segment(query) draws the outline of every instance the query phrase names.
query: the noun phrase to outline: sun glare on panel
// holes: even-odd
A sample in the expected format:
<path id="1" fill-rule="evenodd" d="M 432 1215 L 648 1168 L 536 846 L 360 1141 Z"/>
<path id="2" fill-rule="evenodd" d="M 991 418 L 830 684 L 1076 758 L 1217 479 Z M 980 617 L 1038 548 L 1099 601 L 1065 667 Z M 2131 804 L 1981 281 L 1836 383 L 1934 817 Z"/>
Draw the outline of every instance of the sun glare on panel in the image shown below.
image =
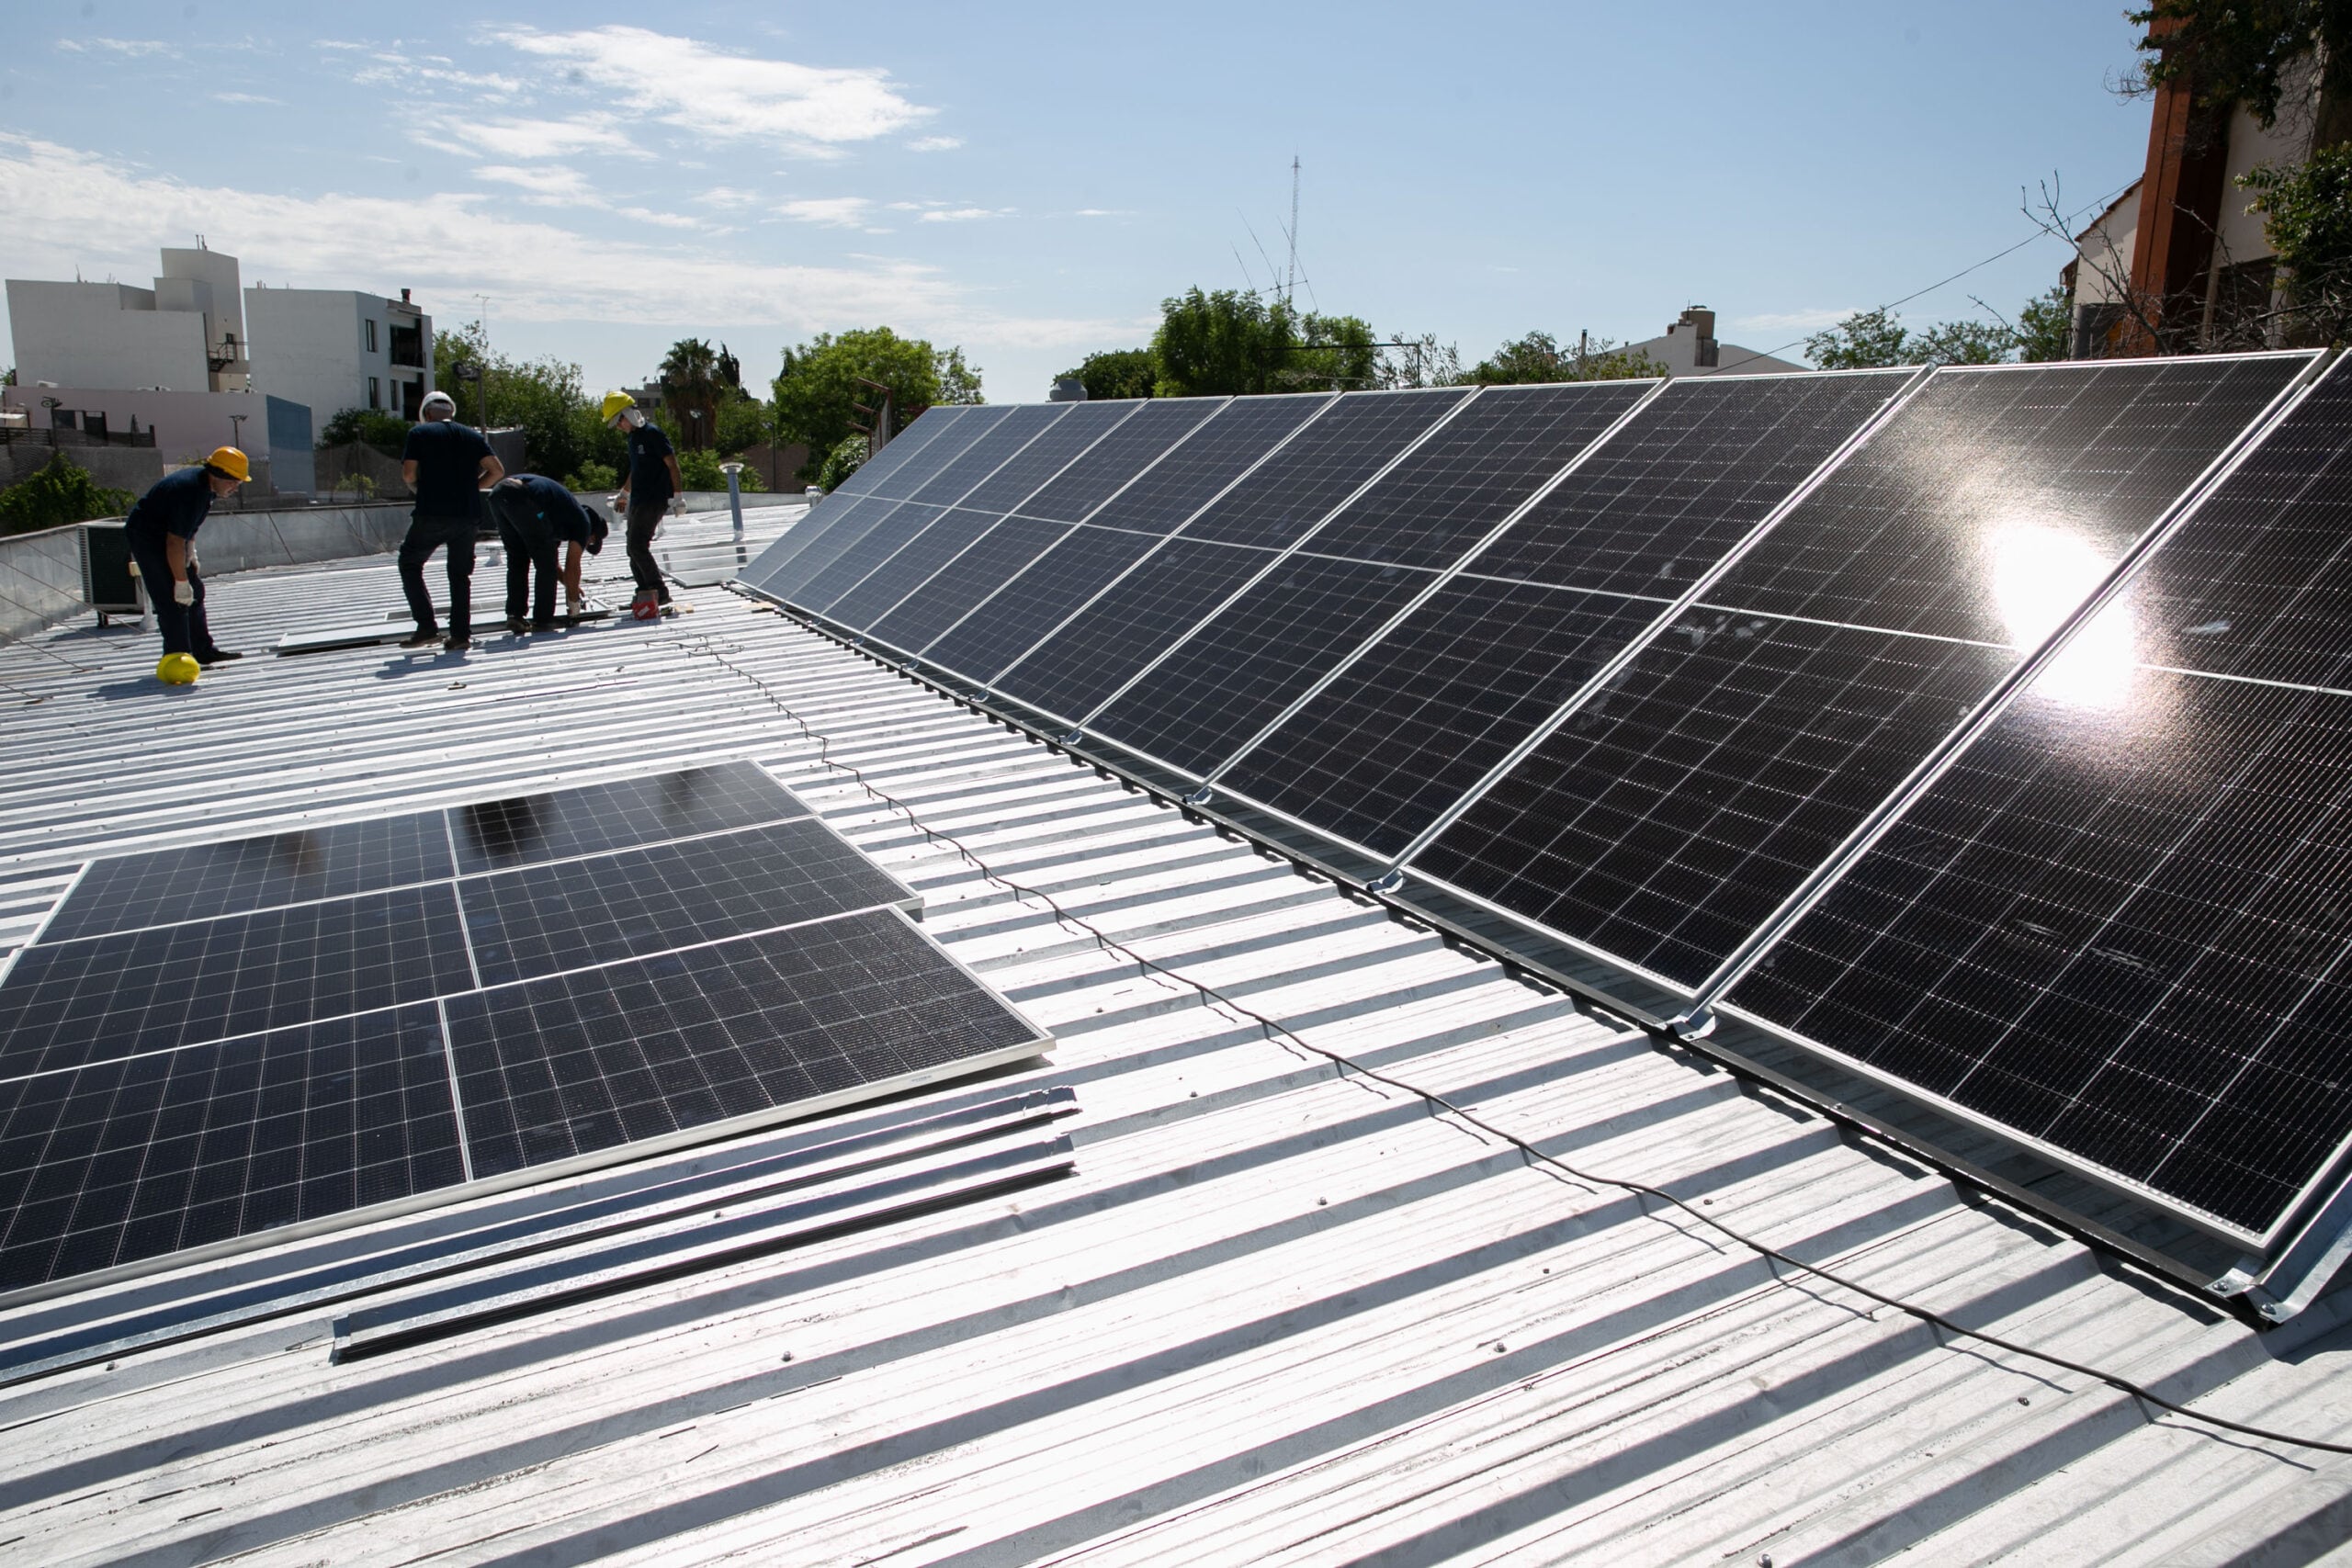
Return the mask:
<path id="1" fill-rule="evenodd" d="M 2040 522 L 2023 522 L 1997 530 L 1991 541 L 1991 583 L 1995 601 L 2013 643 L 2025 649 L 2040 644 L 2098 585 L 2111 564 L 2083 536 Z M 2136 661 L 2133 617 L 2127 601 L 2119 600 L 2081 628 L 2036 679 L 2033 691 L 2040 696 L 2073 706 L 2113 708 L 2129 700 Z"/>

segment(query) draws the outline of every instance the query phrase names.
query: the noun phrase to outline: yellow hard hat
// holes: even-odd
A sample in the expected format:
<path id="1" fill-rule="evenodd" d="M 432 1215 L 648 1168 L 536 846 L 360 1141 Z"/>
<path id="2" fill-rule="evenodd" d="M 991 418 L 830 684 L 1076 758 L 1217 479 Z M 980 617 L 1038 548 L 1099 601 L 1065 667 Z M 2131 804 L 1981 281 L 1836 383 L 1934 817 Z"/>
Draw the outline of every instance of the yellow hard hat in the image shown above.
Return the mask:
<path id="1" fill-rule="evenodd" d="M 168 684 L 184 685 L 195 682 L 200 672 L 200 666 L 191 655 L 187 653 L 170 653 L 161 658 L 156 668 L 156 676 Z"/>
<path id="2" fill-rule="evenodd" d="M 214 471 L 232 478 L 241 483 L 250 481 L 250 466 L 246 455 L 234 446 L 223 446 L 212 450 L 204 465 Z"/>
<path id="3" fill-rule="evenodd" d="M 614 389 L 607 392 L 602 400 L 601 409 L 601 418 L 607 423 L 623 411 L 635 406 L 636 400 L 628 392 Z"/>

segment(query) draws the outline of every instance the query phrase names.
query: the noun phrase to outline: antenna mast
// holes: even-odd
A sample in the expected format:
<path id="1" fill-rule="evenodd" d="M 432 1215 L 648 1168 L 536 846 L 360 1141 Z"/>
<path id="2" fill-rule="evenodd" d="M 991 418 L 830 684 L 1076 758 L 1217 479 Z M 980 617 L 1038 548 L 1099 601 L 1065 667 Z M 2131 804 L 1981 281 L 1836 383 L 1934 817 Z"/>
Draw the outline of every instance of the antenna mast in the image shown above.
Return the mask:
<path id="1" fill-rule="evenodd" d="M 1293 166 L 1293 186 L 1290 224 L 1287 232 L 1289 246 L 1283 296 L 1285 308 L 1291 307 L 1297 276 L 1297 248 L 1300 184 L 1300 159 L 1295 152 Z"/>

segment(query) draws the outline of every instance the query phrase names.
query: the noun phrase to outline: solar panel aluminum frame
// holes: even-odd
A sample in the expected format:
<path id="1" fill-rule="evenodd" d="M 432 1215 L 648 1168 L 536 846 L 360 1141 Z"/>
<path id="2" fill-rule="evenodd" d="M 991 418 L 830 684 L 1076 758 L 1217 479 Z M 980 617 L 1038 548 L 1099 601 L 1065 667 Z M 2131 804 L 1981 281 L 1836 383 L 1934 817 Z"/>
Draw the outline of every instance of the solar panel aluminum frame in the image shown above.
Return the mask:
<path id="1" fill-rule="evenodd" d="M 1289 545 L 1272 553 L 1266 562 L 1157 655 L 1073 723 L 1072 736 L 1085 735 L 1085 726 L 1110 707 L 1189 643 L 1207 626 L 1291 558 L 1307 548 L 1313 538 L 1489 389 L 1480 386 L 1453 405 L 1377 468 Z M 1087 739 L 1112 744 L 1187 779 L 1197 781 L 1202 775 L 1103 736 L 1086 736 Z M 1416 389 L 1400 392 L 1363 393 L 1359 397 L 1411 396 Z"/>
<path id="2" fill-rule="evenodd" d="M 1053 1036 L 940 943 L 924 937 L 903 908 L 891 904 L 876 908 L 845 911 L 670 951 L 692 951 L 879 912 L 902 923 L 975 988 L 1030 1032 L 1030 1039 L 933 1066 L 752 1112 L 480 1179 L 474 1177 L 452 1039 L 443 998 L 435 1005 L 466 1175 L 464 1182 L 359 1208 L 270 1227 L 216 1242 L 0 1292 L 0 1313 L 21 1305 L 200 1265 L 594 1172 L 763 1131 L 1040 1056 L 1057 1043 Z M 490 990 L 514 989 L 553 978 L 644 962 L 652 953 L 500 984 Z"/>

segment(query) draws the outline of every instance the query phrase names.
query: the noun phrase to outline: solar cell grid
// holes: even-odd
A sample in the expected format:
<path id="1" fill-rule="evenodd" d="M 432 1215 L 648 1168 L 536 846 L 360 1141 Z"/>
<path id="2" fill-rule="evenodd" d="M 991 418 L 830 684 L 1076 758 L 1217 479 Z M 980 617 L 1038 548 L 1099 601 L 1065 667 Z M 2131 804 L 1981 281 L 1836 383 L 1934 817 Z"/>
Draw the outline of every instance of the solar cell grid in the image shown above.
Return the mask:
<path id="1" fill-rule="evenodd" d="M 1150 551 L 1157 542 L 1155 537 L 1080 525 L 922 652 L 926 659 L 975 681 L 987 682 Z"/>
<path id="2" fill-rule="evenodd" d="M 882 491 L 885 483 L 922 451 L 927 445 L 947 433 L 970 406 L 946 405 L 930 408 L 884 446 L 883 450 L 855 470 L 819 504 L 820 508 L 835 500 L 858 498 Z"/>
<path id="3" fill-rule="evenodd" d="M 973 407 L 899 466 L 871 492 L 880 498 L 910 500 L 946 476 L 950 501 L 995 467 L 994 459 L 979 465 L 967 460 L 968 453 L 1009 415 L 1011 408 L 984 406 Z"/>
<path id="4" fill-rule="evenodd" d="M 1128 690 L 1087 721 L 1087 728 L 1204 778 L 1435 578 L 1434 572 L 1299 553 L 1282 560 L 1270 574 L 1221 611 Z"/>
<path id="5" fill-rule="evenodd" d="M 479 1179 L 901 1079 L 958 1062 L 977 1063 L 1033 1053 L 1047 1042 L 890 910 L 862 914 L 460 998 L 447 1008 L 468 1136 Z"/>
<path id="6" fill-rule="evenodd" d="M 458 1185 L 464 1178 L 446 1055 L 435 1007 L 425 1004 L 0 1084 L 0 1290 L 15 1290 Z"/>
<path id="7" fill-rule="evenodd" d="M 1334 400 L 1329 394 L 1238 397 L 1088 518 L 1098 525 L 1162 534 L 1174 530 L 1283 439 L 1328 407 Z"/>
<path id="8" fill-rule="evenodd" d="M 43 931 L 43 941 L 52 941 L 207 918 L 439 879 L 453 875 L 448 841 L 440 813 L 428 812 L 93 861 Z"/>
<path id="9" fill-rule="evenodd" d="M 1022 515 L 1048 520 L 1075 522 L 1084 518 L 1157 458 L 1226 406 L 1227 400 L 1213 398 L 1152 400 L 1065 471 L 1019 504 Z"/>
<path id="10" fill-rule="evenodd" d="M 871 499 L 854 503 L 852 509 L 837 515 L 819 533 L 795 547 L 795 529 L 778 541 L 777 549 L 794 547 L 776 559 L 755 562 L 745 579 L 762 592 L 778 600 L 796 601 L 807 585 L 889 518 L 903 504 L 893 501 Z"/>
<path id="11" fill-rule="evenodd" d="M 1429 568 L 1446 567 L 1536 491 L 1652 389 L 1652 381 L 1618 381 L 1486 389 L 1317 533 L 1312 547 L 1320 553 Z"/>
<path id="12" fill-rule="evenodd" d="M 1072 526 L 1011 516 L 984 532 L 873 626 L 874 634 L 882 642 L 911 651 L 922 649 L 1067 534 Z"/>
<path id="13" fill-rule="evenodd" d="M 0 988 L 0 1078 L 50 1071 L 429 998 L 465 989 L 472 984 L 452 887 L 435 885 L 27 948 Z"/>
<path id="14" fill-rule="evenodd" d="M 1239 484 L 1216 500 L 1184 527 L 1184 536 L 1194 540 L 1280 548 L 1295 542 L 1340 502 L 1463 401 L 1469 393 L 1460 389 L 1348 394 Z"/>
<path id="15" fill-rule="evenodd" d="M 1071 404 L 1015 404 L 1003 411 L 954 461 L 942 466 L 929 480 L 910 493 L 912 499 L 944 506 L 956 504 L 967 492 L 996 472 L 1064 416 Z"/>
<path id="16" fill-rule="evenodd" d="M 738 761 L 455 807 L 448 814 L 460 872 L 469 874 L 808 815 L 807 807 L 753 762 Z"/>
<path id="17" fill-rule="evenodd" d="M 806 578 L 801 586 L 783 595 L 793 604 L 821 612 L 852 590 L 931 526 L 943 513 L 943 509 L 915 502 L 906 502 L 871 527 L 820 569 Z"/>
<path id="18" fill-rule="evenodd" d="M 1083 717 L 1273 558 L 1273 552 L 1193 543 L 1180 536 L 1167 542 L 991 682 L 1004 693 L 1072 721 Z"/>
<path id="19" fill-rule="evenodd" d="M 481 982 L 491 986 L 711 941 L 855 909 L 891 905 L 920 908 L 909 889 L 812 817 L 759 828 L 470 879 L 459 887 Z"/>
<path id="20" fill-rule="evenodd" d="M 996 516 L 957 508 L 940 513 L 889 557 L 854 584 L 820 607 L 830 619 L 862 631 L 866 629 L 984 534 L 997 520 Z"/>
<path id="21" fill-rule="evenodd" d="M 1141 401 L 1126 400 L 1063 405 L 1064 414 L 1001 468 L 957 502 L 970 510 L 1001 513 L 1015 506 L 1145 405 Z"/>
<path id="22" fill-rule="evenodd" d="M 1475 559 L 1470 568 L 1486 575 L 1634 594 L 1677 597 L 1711 569 L 1909 381 L 1914 371 L 1676 380 Z"/>
<path id="23" fill-rule="evenodd" d="M 1666 609 L 1664 603 L 1461 576 L 1454 579 L 1217 781 L 1219 784 L 1382 854 L 1396 855 Z"/>

